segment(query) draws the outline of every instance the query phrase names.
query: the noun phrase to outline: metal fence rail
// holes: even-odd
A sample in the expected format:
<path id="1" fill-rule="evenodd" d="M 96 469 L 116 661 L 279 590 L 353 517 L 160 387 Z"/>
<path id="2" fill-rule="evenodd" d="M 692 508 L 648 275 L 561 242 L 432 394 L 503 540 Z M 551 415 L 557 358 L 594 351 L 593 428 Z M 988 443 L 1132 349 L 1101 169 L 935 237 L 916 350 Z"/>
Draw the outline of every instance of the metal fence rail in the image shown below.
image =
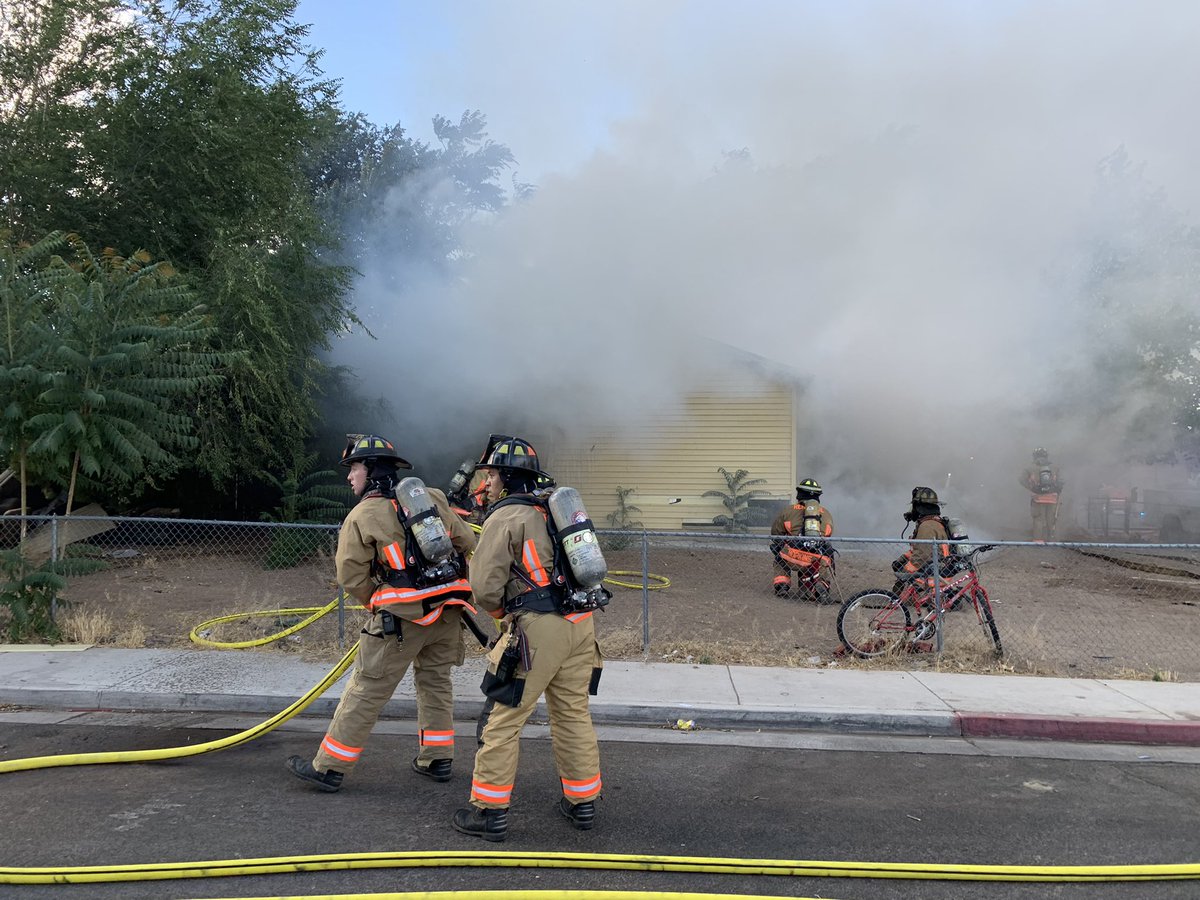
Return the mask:
<path id="1" fill-rule="evenodd" d="M 890 565 L 911 543 L 892 539 L 837 538 L 832 603 L 775 596 L 769 535 L 701 532 L 600 532 L 609 565 L 616 597 L 598 620 L 602 644 L 610 655 L 765 665 L 825 665 L 906 668 L 935 666 L 965 671 L 999 671 L 1081 677 L 1150 677 L 1200 682 L 1200 545 L 996 542 L 993 550 L 979 557 L 978 579 L 988 593 L 1004 656 L 996 658 L 988 632 L 969 603 L 934 619 L 933 627 L 878 658 L 861 659 L 841 646 L 837 626 L 841 602 L 864 590 L 893 590 L 897 578 Z M 338 596 L 332 562 L 337 526 L 151 518 L 10 516 L 0 519 L 0 548 L 22 547 L 31 560 L 84 554 L 104 561 L 103 571 L 70 579 L 63 595 L 70 612 L 106 609 L 118 627 L 139 621 L 148 646 L 183 640 L 196 623 L 233 612 L 323 605 Z M 953 578 L 929 572 L 935 598 L 954 588 Z M 324 636 L 334 639 L 331 622 Z"/>

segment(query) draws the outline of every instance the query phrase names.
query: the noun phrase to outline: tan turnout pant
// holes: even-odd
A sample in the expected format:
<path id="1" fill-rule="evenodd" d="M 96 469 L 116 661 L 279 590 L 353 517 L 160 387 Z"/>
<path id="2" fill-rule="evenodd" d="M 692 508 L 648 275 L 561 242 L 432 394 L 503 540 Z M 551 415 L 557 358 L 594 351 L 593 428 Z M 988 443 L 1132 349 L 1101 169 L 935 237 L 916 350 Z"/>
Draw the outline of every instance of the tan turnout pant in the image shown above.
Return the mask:
<path id="1" fill-rule="evenodd" d="M 382 617 L 377 613 L 371 617 L 359 639 L 357 660 L 353 672 L 313 762 L 317 771 L 333 770 L 349 774 L 358 761 L 368 736 L 411 664 L 413 668 L 418 710 L 419 746 L 418 759 L 423 763 L 438 759 L 452 759 L 454 754 L 453 702 L 451 668 L 462 663 L 465 655 L 459 609 L 448 607 L 437 621 L 425 626 L 406 621 L 400 623 L 403 641 L 398 642 L 395 635 L 382 635 Z"/>
<path id="2" fill-rule="evenodd" d="M 496 703 L 482 734 L 483 745 L 476 754 L 470 802 L 478 808 L 508 808 L 518 766 L 520 733 L 541 696 L 545 694 L 554 757 L 564 796 L 573 804 L 596 798 L 601 788 L 598 743 L 589 712 L 588 690 L 594 668 L 602 665 L 591 616 L 574 623 L 556 614 L 525 613 L 518 619 L 530 645 L 531 669 L 523 674 L 525 682 L 521 705 L 515 708 Z"/>
<path id="3" fill-rule="evenodd" d="M 1058 507 L 1056 503 L 1040 503 L 1035 500 L 1031 502 L 1032 532 L 1032 540 L 1053 541 L 1055 537 L 1055 533 Z"/>

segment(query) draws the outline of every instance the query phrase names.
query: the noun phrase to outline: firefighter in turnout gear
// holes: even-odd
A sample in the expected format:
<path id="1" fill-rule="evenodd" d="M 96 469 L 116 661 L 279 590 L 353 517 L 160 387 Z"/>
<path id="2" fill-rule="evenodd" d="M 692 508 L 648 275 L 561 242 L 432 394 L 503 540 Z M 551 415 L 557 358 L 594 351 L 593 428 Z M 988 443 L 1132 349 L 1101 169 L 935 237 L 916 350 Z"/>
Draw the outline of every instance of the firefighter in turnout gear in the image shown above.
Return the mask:
<path id="1" fill-rule="evenodd" d="M 782 537 L 771 542 L 774 575 L 773 588 L 776 595 L 781 597 L 796 596 L 821 602 L 832 602 L 831 588 L 834 563 L 834 551 L 827 540 L 833 533 L 833 521 L 830 513 L 819 501 L 822 491 L 820 484 L 813 479 L 807 477 L 796 487 L 796 503 L 781 511 L 771 526 L 771 534 Z M 792 572 L 796 573 L 796 589 L 792 588 Z"/>
<path id="2" fill-rule="evenodd" d="M 1064 485 L 1060 477 L 1059 468 L 1051 462 L 1048 452 L 1043 448 L 1036 448 L 1032 455 L 1033 464 L 1025 469 L 1019 482 L 1031 493 L 1032 540 L 1040 542 L 1054 541 L 1060 494 Z"/>
<path id="3" fill-rule="evenodd" d="M 507 837 L 508 815 L 517 771 L 520 733 L 544 693 L 555 760 L 562 790 L 557 809 L 579 830 L 592 829 L 601 783 L 598 745 L 590 714 L 588 696 L 595 693 L 602 663 L 592 618 L 595 606 L 574 603 L 583 593 L 571 591 L 561 569 L 566 560 L 555 536 L 591 526 L 584 513 L 571 528 L 557 527 L 544 499 L 534 493 L 547 478 L 530 443 L 515 437 L 498 443 L 480 467 L 486 474 L 489 508 L 472 562 L 470 578 L 475 602 L 497 619 L 504 618 L 504 632 L 488 655 L 489 665 L 481 688 L 496 702 L 482 733 L 482 747 L 477 751 L 468 806 L 455 812 L 452 822 L 456 831 L 498 843 Z"/>
<path id="4" fill-rule="evenodd" d="M 898 579 L 895 591 L 898 592 L 904 581 L 922 574 L 932 574 L 930 564 L 935 552 L 942 565 L 950 561 L 951 555 L 946 522 L 941 516 L 940 503 L 935 491 L 928 487 L 915 487 L 912 492 L 910 510 L 904 513 L 905 523 L 917 523 L 910 548 L 891 564 Z"/>
<path id="5" fill-rule="evenodd" d="M 419 751 L 411 766 L 414 771 L 441 783 L 450 779 L 454 749 L 453 705 L 451 668 L 464 662 L 462 613 L 472 613 L 470 586 L 465 577 L 465 558 L 475 547 L 475 533 L 451 511 L 444 494 L 411 477 L 398 482 L 398 468 L 411 469 L 389 441 L 376 435 L 351 435 L 340 464 L 350 469 L 347 480 L 360 501 L 345 518 L 339 534 L 336 555 L 337 580 L 346 594 L 363 604 L 372 614 L 360 634 L 356 666 L 314 759 L 291 756 L 286 766 L 295 775 L 320 790 L 334 792 L 357 763 L 378 716 L 411 665 L 417 694 Z M 435 564 L 422 549 L 433 536 L 455 552 Z"/>

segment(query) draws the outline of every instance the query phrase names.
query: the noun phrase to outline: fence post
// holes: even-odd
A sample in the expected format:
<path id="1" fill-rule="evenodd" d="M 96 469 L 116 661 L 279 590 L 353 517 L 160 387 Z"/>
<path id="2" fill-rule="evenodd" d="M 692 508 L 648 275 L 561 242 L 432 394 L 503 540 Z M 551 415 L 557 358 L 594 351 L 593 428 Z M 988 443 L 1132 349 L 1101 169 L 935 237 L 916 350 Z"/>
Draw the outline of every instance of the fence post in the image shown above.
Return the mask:
<path id="1" fill-rule="evenodd" d="M 940 550 L 940 545 L 935 538 L 931 546 L 931 557 L 934 583 L 935 633 L 935 651 L 939 656 L 943 651 L 944 644 L 943 627 L 943 612 L 940 599 L 941 588 L 940 583 L 940 567 L 941 563 Z"/>
<path id="2" fill-rule="evenodd" d="M 50 557 L 52 564 L 58 561 L 59 548 L 58 543 L 59 539 L 58 522 L 58 518 L 57 514 L 52 514 L 51 521 L 51 538 Z M 51 598 L 49 614 L 50 616 L 50 623 L 54 624 L 56 620 L 57 604 L 57 591 L 53 591 Z"/>
<path id="3" fill-rule="evenodd" d="M 648 577 L 648 539 L 647 530 L 643 528 L 641 547 L 642 553 L 642 569 L 643 583 L 642 588 L 643 610 L 643 654 L 647 656 L 650 640 L 650 626 L 649 621 L 650 617 Z"/>

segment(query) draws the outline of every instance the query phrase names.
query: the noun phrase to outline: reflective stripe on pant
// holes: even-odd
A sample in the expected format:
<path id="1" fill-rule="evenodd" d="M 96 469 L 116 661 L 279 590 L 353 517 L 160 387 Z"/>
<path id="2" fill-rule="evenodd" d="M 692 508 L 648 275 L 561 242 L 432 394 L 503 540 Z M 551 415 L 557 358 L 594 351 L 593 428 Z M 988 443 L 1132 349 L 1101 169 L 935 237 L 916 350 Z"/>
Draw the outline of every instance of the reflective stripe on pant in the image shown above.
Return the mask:
<path id="1" fill-rule="evenodd" d="M 372 616 L 359 640 L 359 649 L 355 667 L 313 763 L 318 771 L 335 770 L 346 774 L 353 769 L 382 709 L 390 699 L 411 664 L 417 697 L 420 744 L 418 758 L 423 762 L 453 758 L 453 702 L 451 669 L 462 662 L 465 650 L 458 610 L 447 609 L 437 621 L 425 627 L 406 621 L 401 623 L 403 642 L 397 642 L 395 635 L 381 635 L 382 623 L 379 614 Z"/>
<path id="2" fill-rule="evenodd" d="M 520 734 L 541 695 L 545 693 L 554 756 L 564 795 L 574 804 L 595 797 L 601 790 L 598 744 L 590 715 L 587 693 L 593 668 L 600 664 L 592 617 L 573 623 L 555 614 L 524 613 L 519 619 L 530 646 L 532 668 L 526 675 L 521 706 L 516 708 L 495 704 L 483 733 L 483 745 L 476 754 L 470 802 L 478 808 L 509 807 L 518 764 Z"/>

